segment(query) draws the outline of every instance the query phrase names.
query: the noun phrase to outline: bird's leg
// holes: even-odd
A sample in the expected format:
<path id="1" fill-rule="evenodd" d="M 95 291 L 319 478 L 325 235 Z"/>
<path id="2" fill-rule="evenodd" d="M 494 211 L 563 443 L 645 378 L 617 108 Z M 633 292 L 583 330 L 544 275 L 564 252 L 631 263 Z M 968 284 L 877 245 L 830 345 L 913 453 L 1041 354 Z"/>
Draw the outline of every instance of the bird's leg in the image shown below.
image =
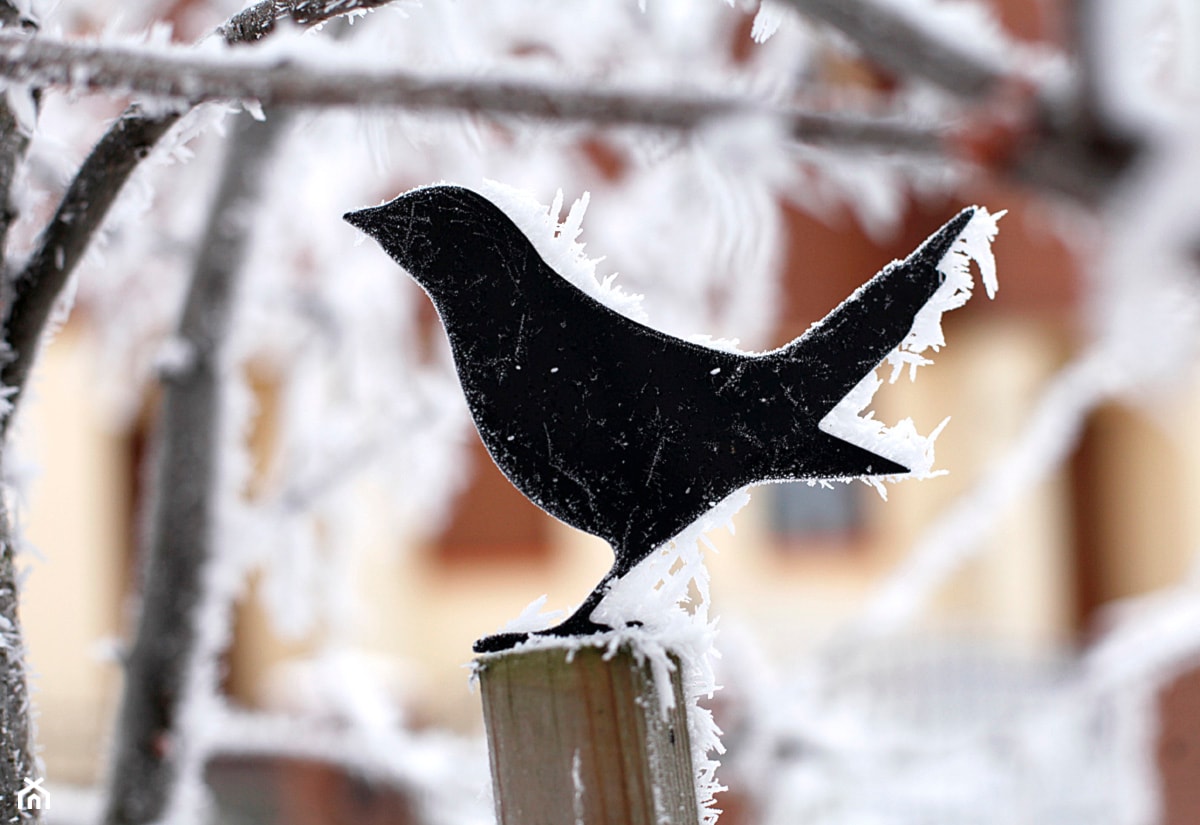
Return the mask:
<path id="1" fill-rule="evenodd" d="M 593 590 L 571 616 L 556 626 L 537 632 L 533 635 L 542 635 L 566 637 L 591 635 L 612 630 L 610 626 L 593 622 L 591 618 L 592 613 L 609 591 L 616 576 L 611 570 Z"/>
<path id="2" fill-rule="evenodd" d="M 482 638 L 474 643 L 473 648 L 476 653 L 485 653 L 498 652 L 509 649 L 527 640 L 530 635 L 541 636 L 574 637 L 591 635 L 611 631 L 613 627 L 592 621 L 591 616 L 594 610 L 608 593 L 613 583 L 627 571 L 619 562 L 609 572 L 593 590 L 571 616 L 559 624 L 549 628 L 531 633 L 521 632 L 500 633 Z"/>

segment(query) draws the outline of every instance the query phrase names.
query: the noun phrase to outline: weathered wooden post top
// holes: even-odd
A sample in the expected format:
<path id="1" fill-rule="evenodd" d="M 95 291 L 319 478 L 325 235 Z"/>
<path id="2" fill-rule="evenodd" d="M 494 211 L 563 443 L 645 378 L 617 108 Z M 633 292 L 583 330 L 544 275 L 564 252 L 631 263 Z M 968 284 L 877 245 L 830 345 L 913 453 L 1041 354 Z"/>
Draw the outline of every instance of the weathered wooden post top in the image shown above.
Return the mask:
<path id="1" fill-rule="evenodd" d="M 940 313 L 961 304 L 972 289 L 967 257 L 977 260 L 990 295 L 995 286 L 989 246 L 997 218 L 978 206 L 964 209 L 904 260 L 890 264 L 800 337 L 775 351 L 750 353 L 688 341 L 659 331 L 617 311 L 580 254 L 562 256 L 563 241 L 506 190 L 495 190 L 492 199 L 462 187 L 440 185 L 415 189 L 383 205 L 349 213 L 346 220 L 375 238 L 429 295 L 445 328 L 459 379 L 481 438 L 497 465 L 520 491 L 554 517 L 608 541 L 616 557 L 611 569 L 567 620 L 547 629 L 503 632 L 475 642 L 499 817 L 503 825 L 695 823 L 700 815 L 679 660 L 669 683 L 654 677 L 652 668 L 627 629 L 652 620 L 625 610 L 598 612 L 619 581 L 722 501 L 748 485 L 774 481 L 897 477 L 928 474 L 932 457 L 927 443 L 858 417 L 878 384 L 873 372 L 886 359 L 896 367 L 924 363 L 920 351 L 941 342 Z"/>
<path id="2" fill-rule="evenodd" d="M 485 655 L 477 661 L 498 819 L 502 825 L 559 825 L 563 823 L 620 823 L 624 825 L 695 824 L 700 821 L 687 714 L 678 661 L 667 684 L 656 684 L 649 662 L 639 661 L 627 646 L 611 654 L 602 646 L 586 645 L 580 647 L 550 646 Z"/>

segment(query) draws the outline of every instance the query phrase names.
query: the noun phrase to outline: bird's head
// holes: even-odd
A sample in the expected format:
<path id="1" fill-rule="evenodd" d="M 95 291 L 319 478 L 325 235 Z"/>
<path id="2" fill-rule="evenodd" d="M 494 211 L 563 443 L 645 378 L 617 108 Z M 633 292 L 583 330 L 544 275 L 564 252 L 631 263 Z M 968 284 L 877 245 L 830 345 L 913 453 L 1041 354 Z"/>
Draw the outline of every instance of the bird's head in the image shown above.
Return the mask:
<path id="1" fill-rule="evenodd" d="M 343 219 L 370 236 L 428 292 L 436 298 L 470 285 L 494 268 L 498 250 L 503 249 L 505 237 L 516 229 L 501 210 L 481 195 L 459 186 L 438 185 L 411 190 L 382 205 L 345 213 Z"/>

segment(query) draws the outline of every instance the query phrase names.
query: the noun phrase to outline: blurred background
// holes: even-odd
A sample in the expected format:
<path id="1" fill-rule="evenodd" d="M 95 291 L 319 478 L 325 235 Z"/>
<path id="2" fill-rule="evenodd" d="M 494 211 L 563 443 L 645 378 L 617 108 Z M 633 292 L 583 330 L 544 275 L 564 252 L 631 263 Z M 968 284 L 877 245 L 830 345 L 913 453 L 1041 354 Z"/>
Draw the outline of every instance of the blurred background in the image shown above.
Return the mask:
<path id="1" fill-rule="evenodd" d="M 215 735 L 207 776 L 219 820 L 231 822 L 485 822 L 491 814 L 479 701 L 467 682 L 472 640 L 499 629 L 542 593 L 552 609 L 570 609 L 609 566 L 606 546 L 551 519 L 518 494 L 490 461 L 469 422 L 434 312 L 417 288 L 339 215 L 426 182 L 500 180 L 547 203 L 592 194 L 580 239 L 663 329 L 735 338 L 757 350 L 789 342 L 893 258 L 901 258 L 964 204 L 1009 210 L 994 246 L 1001 289 L 945 316 L 946 347 L 916 377 L 883 386 L 872 408 L 887 423 L 911 416 L 922 434 L 951 418 L 936 444 L 939 477 L 888 485 L 886 501 L 867 484 L 761 487 L 708 554 L 723 689 L 711 702 L 724 733 L 722 823 L 1200 823 L 1200 640 L 1195 573 L 1200 485 L 1199 397 L 1188 357 L 1157 385 L 1083 406 L 1074 427 L 1048 428 L 1063 457 L 1018 464 L 1038 446 L 1030 428 L 1054 407 L 1079 408 L 1054 382 L 1098 333 L 1106 223 L 979 169 L 885 152 L 840 154 L 837 147 L 781 149 L 733 126 L 686 137 L 467 114 L 267 110 L 287 122 L 258 201 L 239 213 L 250 238 L 231 357 L 229 480 L 216 543 L 238 580 L 220 671 L 220 693 L 233 709 L 328 722 L 324 730 L 380 733 L 380 748 L 408 748 L 413 762 L 394 770 L 315 744 L 273 754 L 234 733 Z M 142 168 L 77 276 L 73 309 L 40 359 L 9 463 L 25 539 L 22 617 L 29 645 L 52 819 L 85 816 L 89 789 L 103 778 L 121 680 L 118 655 L 132 627 L 158 395 L 155 383 L 225 155 L 238 145 L 219 124 L 249 117 L 233 107 L 206 106 Z M 283 32 L 278 46 L 337 68 L 349 60 L 480 77 L 494 71 L 673 90 L 708 89 L 843 109 L 949 115 L 943 104 L 783 7 L 713 3 L 477 3 L 398 3 L 319 33 Z M 24 236 L 29 243 L 74 167 L 126 97 L 47 93 L 30 154 Z M 43 30 L 122 41 L 163 23 L 148 42 L 196 42 L 239 7 L 219 0 L 81 4 L 64 0 L 43 11 Z M 991 0 L 944 24 L 947 37 L 1010 38 L 1035 71 L 1052 77 L 1067 39 L 1065 4 L 1051 0 Z M 1195 100 L 1198 24 L 1185 1 L 1154 3 L 1144 31 L 1126 33 L 1155 60 L 1151 83 L 1167 98 Z M 921 551 L 946 561 L 926 590 L 910 562 Z"/>

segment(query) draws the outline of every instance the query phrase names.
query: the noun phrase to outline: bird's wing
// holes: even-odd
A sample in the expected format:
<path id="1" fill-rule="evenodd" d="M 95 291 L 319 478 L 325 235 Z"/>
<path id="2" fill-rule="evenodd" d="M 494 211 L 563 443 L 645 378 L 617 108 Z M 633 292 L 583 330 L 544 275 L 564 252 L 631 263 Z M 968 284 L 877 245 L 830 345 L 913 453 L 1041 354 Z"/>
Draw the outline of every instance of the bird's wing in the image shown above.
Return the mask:
<path id="1" fill-rule="evenodd" d="M 945 277 L 938 267 L 977 211 L 974 206 L 961 211 L 904 260 L 890 264 L 799 338 L 778 352 L 781 357 L 795 362 L 805 370 L 805 388 L 815 408 L 827 412 L 844 397 L 895 348 L 903 341 L 913 327 L 915 317 L 943 283 Z"/>

